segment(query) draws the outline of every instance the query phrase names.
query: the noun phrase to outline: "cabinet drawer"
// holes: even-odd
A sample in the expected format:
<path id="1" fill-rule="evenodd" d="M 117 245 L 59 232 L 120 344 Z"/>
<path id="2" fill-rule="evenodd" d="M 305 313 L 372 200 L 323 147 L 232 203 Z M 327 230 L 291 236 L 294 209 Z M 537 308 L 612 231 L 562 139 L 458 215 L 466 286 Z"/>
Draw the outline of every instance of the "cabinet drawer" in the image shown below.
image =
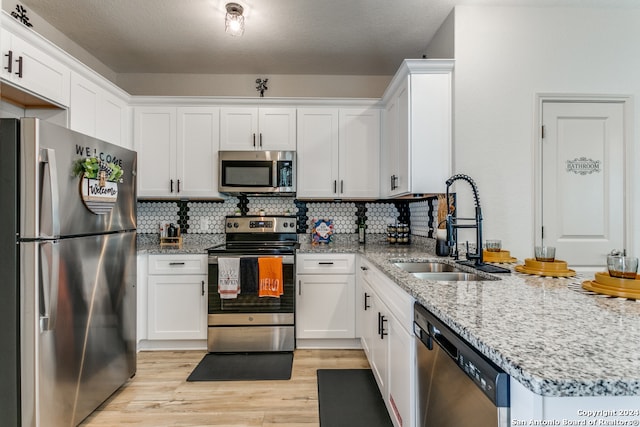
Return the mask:
<path id="1" fill-rule="evenodd" d="M 296 256 L 296 264 L 297 274 L 355 274 L 355 254 L 303 254 Z"/>
<path id="2" fill-rule="evenodd" d="M 207 256 L 203 254 L 204 255 L 150 255 L 148 262 L 148 273 L 158 275 L 176 275 L 199 274 L 207 274 Z"/>

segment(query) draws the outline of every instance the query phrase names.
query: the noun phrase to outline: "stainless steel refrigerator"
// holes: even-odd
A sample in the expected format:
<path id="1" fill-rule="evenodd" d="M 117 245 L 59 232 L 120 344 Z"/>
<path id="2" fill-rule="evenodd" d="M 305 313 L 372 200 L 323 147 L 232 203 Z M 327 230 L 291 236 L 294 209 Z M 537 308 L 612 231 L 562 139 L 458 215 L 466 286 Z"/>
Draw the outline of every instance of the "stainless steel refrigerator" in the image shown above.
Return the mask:
<path id="1" fill-rule="evenodd" d="M 76 426 L 134 374 L 136 369 L 135 315 L 136 311 L 136 153 L 132 151 L 35 119 L 0 119 L 0 424 L 10 426 Z"/>

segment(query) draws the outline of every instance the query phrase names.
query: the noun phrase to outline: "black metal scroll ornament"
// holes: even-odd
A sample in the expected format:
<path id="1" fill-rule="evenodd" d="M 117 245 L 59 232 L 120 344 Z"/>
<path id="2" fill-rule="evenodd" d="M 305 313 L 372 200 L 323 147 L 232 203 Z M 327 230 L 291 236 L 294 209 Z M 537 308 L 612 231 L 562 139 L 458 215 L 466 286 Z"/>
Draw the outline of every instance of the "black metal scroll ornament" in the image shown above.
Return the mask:
<path id="1" fill-rule="evenodd" d="M 260 93 L 260 97 L 264 97 L 264 92 L 269 89 L 266 85 L 268 81 L 268 78 L 263 79 L 257 78 L 256 81 L 257 87 L 256 85 L 256 90 Z"/>
<path id="2" fill-rule="evenodd" d="M 29 22 L 29 18 L 27 15 L 27 11 L 24 7 L 20 5 L 16 5 L 16 11 L 11 12 L 11 16 L 18 20 L 19 21 L 23 24 L 28 27 L 32 27 L 33 25 Z"/>

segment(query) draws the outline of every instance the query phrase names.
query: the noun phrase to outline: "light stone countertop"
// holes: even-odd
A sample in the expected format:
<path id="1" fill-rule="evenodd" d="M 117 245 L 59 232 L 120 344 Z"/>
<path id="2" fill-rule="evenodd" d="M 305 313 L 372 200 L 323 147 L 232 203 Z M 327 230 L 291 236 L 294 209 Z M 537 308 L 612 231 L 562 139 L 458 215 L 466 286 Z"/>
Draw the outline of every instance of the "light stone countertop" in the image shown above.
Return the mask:
<path id="1" fill-rule="evenodd" d="M 640 396 L 640 301 L 596 295 L 582 290 L 580 285 L 585 280 L 591 280 L 592 276 L 577 275 L 571 278 L 545 278 L 517 273 L 493 275 L 502 279 L 493 281 L 436 282 L 418 279 L 392 264 L 399 261 L 436 261 L 454 263 L 451 258 L 435 257 L 432 239 L 417 239 L 409 246 L 389 245 L 380 240 L 359 246 L 353 239 L 336 240 L 333 244 L 319 246 L 303 243 L 298 253 L 360 253 L 440 319 L 510 375 L 534 393 L 545 396 Z M 512 269 L 515 265 L 504 265 Z"/>
<path id="2" fill-rule="evenodd" d="M 207 249 L 217 245 L 221 245 L 225 243 L 225 234 L 183 234 L 183 248 L 164 248 L 160 247 L 159 237 L 157 233 L 141 233 L 137 235 L 137 253 L 140 254 L 168 255 L 185 254 L 207 254 Z"/>

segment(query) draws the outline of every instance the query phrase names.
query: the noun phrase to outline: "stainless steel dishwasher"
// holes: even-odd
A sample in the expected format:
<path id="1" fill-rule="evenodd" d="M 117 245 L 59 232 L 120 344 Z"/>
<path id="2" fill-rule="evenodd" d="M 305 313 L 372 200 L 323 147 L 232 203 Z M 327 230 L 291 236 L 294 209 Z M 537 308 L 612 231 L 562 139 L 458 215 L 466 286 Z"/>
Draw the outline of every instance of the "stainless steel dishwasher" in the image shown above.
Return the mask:
<path id="1" fill-rule="evenodd" d="M 473 348 L 425 308 L 416 302 L 414 309 L 414 329 L 417 346 L 417 385 L 418 427 L 475 427 L 508 426 L 510 422 L 509 376 L 503 371 Z"/>

